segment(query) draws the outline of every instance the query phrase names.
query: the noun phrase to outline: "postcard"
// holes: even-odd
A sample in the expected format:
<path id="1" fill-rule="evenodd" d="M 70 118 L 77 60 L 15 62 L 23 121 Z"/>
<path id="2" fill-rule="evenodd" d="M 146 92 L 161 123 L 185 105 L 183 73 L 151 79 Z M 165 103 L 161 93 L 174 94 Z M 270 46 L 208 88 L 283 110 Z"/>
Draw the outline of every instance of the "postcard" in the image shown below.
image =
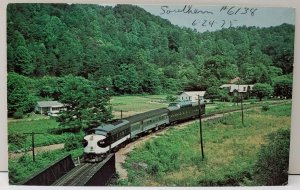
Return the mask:
<path id="1" fill-rule="evenodd" d="M 12 3 L 7 5 L 7 78 L 9 169 L 9 181 L 11 185 L 92 186 L 267 186 L 287 185 L 288 177 L 294 56 L 295 9 L 285 7 L 256 7 L 225 5 L 216 6 L 165 4 L 150 5 L 118 4 L 76 4 Z"/>

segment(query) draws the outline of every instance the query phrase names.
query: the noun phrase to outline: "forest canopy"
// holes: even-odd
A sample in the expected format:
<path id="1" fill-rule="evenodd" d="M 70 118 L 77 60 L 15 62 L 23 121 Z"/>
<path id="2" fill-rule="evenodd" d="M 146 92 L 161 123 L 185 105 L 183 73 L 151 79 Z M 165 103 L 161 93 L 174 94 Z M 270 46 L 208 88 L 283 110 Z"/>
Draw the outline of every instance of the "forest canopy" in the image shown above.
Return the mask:
<path id="1" fill-rule="evenodd" d="M 294 25 L 286 24 L 267 28 L 249 27 L 228 28 L 213 32 L 200 33 L 195 30 L 172 25 L 169 21 L 150 14 L 140 7 L 131 5 L 117 5 L 113 7 L 96 5 L 60 4 L 9 4 L 7 8 L 7 51 L 8 71 L 12 78 L 17 78 L 16 74 L 35 80 L 43 79 L 46 83 L 40 88 L 47 86 L 60 86 L 52 83 L 61 77 L 71 76 L 84 78 L 110 90 L 111 94 L 153 94 L 170 92 L 175 93 L 182 90 L 204 90 L 221 85 L 238 76 L 247 84 L 264 83 L 273 86 L 283 84 L 289 89 L 291 85 L 293 68 L 294 30 Z M 35 94 L 40 98 L 47 97 L 54 99 L 58 98 L 51 92 L 47 93 L 47 88 L 43 92 L 35 90 Z M 280 86 L 274 92 L 278 94 L 280 90 Z"/>

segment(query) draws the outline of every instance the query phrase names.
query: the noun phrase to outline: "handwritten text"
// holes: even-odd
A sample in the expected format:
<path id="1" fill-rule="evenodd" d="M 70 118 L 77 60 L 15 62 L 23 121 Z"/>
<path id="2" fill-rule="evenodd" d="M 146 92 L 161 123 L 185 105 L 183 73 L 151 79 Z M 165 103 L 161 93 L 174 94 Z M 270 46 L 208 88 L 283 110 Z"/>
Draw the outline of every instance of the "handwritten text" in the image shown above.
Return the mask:
<path id="1" fill-rule="evenodd" d="M 161 8 L 162 12 L 160 13 L 161 15 L 166 14 L 178 13 L 193 14 L 213 14 L 213 12 L 205 10 L 197 9 L 198 8 L 193 8 L 193 6 L 191 5 L 186 5 L 182 8 L 178 9 L 170 9 L 169 6 L 161 6 Z"/>
<path id="2" fill-rule="evenodd" d="M 259 9 L 255 8 L 241 7 L 230 6 L 232 7 L 224 6 L 220 9 L 220 12 L 226 12 L 228 16 L 229 15 L 248 15 L 246 14 L 253 16 L 255 16 L 255 12 Z"/>

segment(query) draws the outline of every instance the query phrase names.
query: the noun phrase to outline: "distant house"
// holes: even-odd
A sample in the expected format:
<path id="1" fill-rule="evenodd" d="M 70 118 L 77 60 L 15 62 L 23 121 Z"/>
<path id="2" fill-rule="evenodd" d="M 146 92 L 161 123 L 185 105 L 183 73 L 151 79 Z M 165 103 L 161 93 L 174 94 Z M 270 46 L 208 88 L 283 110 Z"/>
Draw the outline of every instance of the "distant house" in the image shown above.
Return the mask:
<path id="1" fill-rule="evenodd" d="M 52 115 L 58 114 L 61 110 L 65 109 L 64 104 L 61 103 L 57 101 L 41 101 L 37 102 L 37 104 L 35 108 L 35 112 L 37 112 L 41 114 Z"/>
<path id="2" fill-rule="evenodd" d="M 198 100 L 198 95 L 200 96 L 200 100 L 203 99 L 204 99 L 204 94 L 205 96 L 206 91 L 186 91 L 188 92 L 184 92 L 180 94 L 179 99 L 182 101 L 186 101 L 197 102 Z"/>
<path id="3" fill-rule="evenodd" d="M 230 84 L 224 84 L 220 86 L 220 88 L 225 89 L 227 90 L 229 94 L 234 96 L 238 94 L 243 94 L 250 93 L 252 90 L 254 85 L 246 85 Z"/>

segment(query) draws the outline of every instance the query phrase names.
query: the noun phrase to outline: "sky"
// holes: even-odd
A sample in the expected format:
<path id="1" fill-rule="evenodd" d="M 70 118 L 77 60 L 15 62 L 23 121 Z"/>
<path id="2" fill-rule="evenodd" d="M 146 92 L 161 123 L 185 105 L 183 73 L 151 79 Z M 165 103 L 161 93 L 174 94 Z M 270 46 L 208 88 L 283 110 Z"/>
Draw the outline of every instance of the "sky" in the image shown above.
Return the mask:
<path id="1" fill-rule="evenodd" d="M 263 7 L 248 7 L 226 6 L 210 6 L 188 5 L 137 5 L 143 8 L 148 12 L 154 15 L 156 15 L 169 20 L 173 24 L 177 25 L 181 27 L 188 27 L 196 30 L 200 32 L 209 31 L 213 31 L 218 30 L 223 28 L 243 26 L 253 26 L 264 27 L 275 26 L 280 25 L 284 23 L 295 24 L 295 11 L 293 8 Z"/>

